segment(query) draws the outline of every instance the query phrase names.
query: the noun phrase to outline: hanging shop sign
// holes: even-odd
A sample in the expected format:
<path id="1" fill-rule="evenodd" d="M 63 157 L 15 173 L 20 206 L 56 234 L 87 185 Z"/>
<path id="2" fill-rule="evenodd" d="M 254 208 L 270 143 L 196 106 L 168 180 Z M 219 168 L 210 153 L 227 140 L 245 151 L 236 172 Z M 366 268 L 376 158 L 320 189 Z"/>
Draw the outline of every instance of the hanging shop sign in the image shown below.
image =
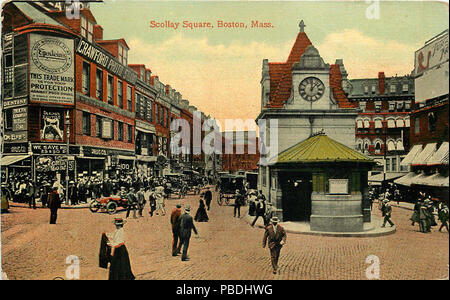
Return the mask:
<path id="1" fill-rule="evenodd" d="M 73 160 L 67 160 L 67 157 L 63 156 L 39 156 L 38 158 L 37 156 L 35 168 L 37 172 L 44 172 L 61 171 L 65 171 L 67 168 L 67 162 L 69 162 L 68 169 L 69 167 L 69 171 L 73 171 L 74 169 L 74 165 L 75 161 Z"/>
<path id="2" fill-rule="evenodd" d="M 40 134 L 41 140 L 52 141 L 64 141 L 64 115 L 63 111 L 47 109 L 42 110 L 41 130 Z"/>
<path id="3" fill-rule="evenodd" d="M 22 143 L 18 144 L 5 144 L 3 149 L 3 153 L 12 153 L 16 154 L 23 153 L 28 153 L 28 144 L 26 143 Z"/>
<path id="4" fill-rule="evenodd" d="M 11 108 L 15 107 L 19 107 L 22 106 L 27 105 L 27 98 L 17 98 L 19 99 L 5 100 L 3 102 L 3 109 Z"/>
<path id="5" fill-rule="evenodd" d="M 50 36 L 32 33 L 30 36 L 30 101 L 37 102 L 42 102 L 60 104 L 74 104 L 75 87 L 74 86 L 74 41 L 71 39 Z"/>
<path id="6" fill-rule="evenodd" d="M 67 145 L 59 144 L 61 145 L 55 144 L 32 144 L 32 150 L 33 154 L 39 154 L 37 155 L 48 154 L 67 154 Z"/>
<path id="7" fill-rule="evenodd" d="M 13 108 L 12 111 L 12 130 L 16 132 L 17 131 L 26 131 L 27 129 L 28 111 L 28 107 L 22 107 L 18 108 Z"/>
<path id="8" fill-rule="evenodd" d="M 4 132 L 3 139 L 4 137 L 4 143 L 20 143 L 27 142 L 27 131 L 21 131 L 17 132 Z"/>
<path id="9" fill-rule="evenodd" d="M 132 84 L 136 83 L 138 77 L 136 72 L 127 66 L 126 66 L 121 63 L 114 57 L 105 50 L 97 46 L 92 44 L 86 40 L 80 38 L 77 41 L 76 49 L 76 53 L 91 61 L 104 68 L 109 72 L 120 77 L 126 81 Z"/>

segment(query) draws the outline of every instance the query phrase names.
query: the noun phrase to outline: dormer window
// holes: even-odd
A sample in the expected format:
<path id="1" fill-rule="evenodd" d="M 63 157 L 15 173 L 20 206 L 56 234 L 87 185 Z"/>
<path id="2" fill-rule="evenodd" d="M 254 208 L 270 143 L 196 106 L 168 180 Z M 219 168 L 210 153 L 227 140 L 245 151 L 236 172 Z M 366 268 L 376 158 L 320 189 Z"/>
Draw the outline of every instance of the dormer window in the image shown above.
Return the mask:
<path id="1" fill-rule="evenodd" d="M 369 92 L 369 88 L 366 84 L 364 87 L 364 93 L 368 94 L 367 93 Z"/>
<path id="2" fill-rule="evenodd" d="M 118 56 L 119 62 L 120 62 L 124 65 L 128 65 L 127 60 L 127 51 L 128 51 L 123 45 L 119 43 L 118 48 Z"/>
<path id="3" fill-rule="evenodd" d="M 390 93 L 396 93 L 396 85 L 392 84 L 390 86 Z"/>
<path id="4" fill-rule="evenodd" d="M 90 42 L 94 41 L 93 40 L 93 31 L 94 23 L 90 21 L 83 15 L 81 15 L 81 36 L 85 38 Z"/>
<path id="5" fill-rule="evenodd" d="M 409 90 L 409 85 L 406 83 L 402 85 L 402 89 L 403 93 L 407 93 Z"/>
<path id="6" fill-rule="evenodd" d="M 373 95 L 376 91 L 376 86 L 374 85 L 372 85 L 372 88 L 371 91 Z"/>
<path id="7" fill-rule="evenodd" d="M 145 70 L 142 66 L 140 69 L 140 79 L 143 81 L 145 81 Z"/>

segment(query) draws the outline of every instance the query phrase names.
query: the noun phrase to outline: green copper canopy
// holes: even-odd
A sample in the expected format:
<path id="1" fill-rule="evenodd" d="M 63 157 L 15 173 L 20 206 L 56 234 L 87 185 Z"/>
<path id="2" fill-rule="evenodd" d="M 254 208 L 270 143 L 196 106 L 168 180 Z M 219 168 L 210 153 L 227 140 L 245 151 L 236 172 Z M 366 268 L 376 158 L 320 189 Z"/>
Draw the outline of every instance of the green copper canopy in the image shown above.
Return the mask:
<path id="1" fill-rule="evenodd" d="M 324 134 L 318 134 L 307 139 L 287 149 L 279 154 L 278 157 L 273 158 L 272 162 L 279 163 L 306 163 L 329 162 L 357 162 L 374 163 L 373 159 L 366 156 L 340 143 L 333 140 Z"/>

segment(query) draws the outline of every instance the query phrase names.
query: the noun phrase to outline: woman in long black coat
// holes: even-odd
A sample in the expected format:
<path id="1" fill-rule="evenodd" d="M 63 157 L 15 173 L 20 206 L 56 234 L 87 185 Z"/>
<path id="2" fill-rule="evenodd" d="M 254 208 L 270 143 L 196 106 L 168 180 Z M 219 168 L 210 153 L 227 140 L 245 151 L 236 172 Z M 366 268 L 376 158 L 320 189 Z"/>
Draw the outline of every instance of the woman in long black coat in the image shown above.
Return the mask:
<path id="1" fill-rule="evenodd" d="M 200 200 L 200 204 L 195 216 L 194 220 L 197 222 L 208 222 L 209 220 L 205 207 L 205 204 L 203 200 Z"/>

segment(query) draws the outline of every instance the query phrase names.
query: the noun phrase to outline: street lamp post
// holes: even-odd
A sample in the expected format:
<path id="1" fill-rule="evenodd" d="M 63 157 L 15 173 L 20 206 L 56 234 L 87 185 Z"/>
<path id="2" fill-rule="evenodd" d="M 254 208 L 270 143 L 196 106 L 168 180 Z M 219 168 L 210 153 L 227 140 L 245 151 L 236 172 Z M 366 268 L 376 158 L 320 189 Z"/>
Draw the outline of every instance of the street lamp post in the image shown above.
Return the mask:
<path id="1" fill-rule="evenodd" d="M 69 157 L 69 149 L 70 129 L 70 121 L 69 110 L 67 110 L 65 118 L 66 134 L 66 155 L 67 159 L 66 164 L 66 198 L 65 202 L 67 206 L 69 203 Z"/>

